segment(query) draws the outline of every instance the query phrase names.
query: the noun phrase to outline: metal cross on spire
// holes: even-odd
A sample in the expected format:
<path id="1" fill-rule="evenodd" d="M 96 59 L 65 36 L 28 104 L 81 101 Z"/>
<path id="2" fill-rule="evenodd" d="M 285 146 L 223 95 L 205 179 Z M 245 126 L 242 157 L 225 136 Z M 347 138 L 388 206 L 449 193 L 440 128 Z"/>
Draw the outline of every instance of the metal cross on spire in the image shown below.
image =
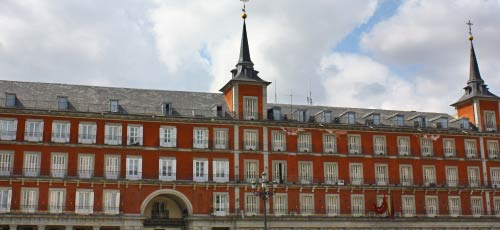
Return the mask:
<path id="1" fill-rule="evenodd" d="M 473 24 L 470 20 L 465 24 L 468 25 L 469 29 L 469 35 L 472 36 L 472 34 L 471 29 Z"/>
<path id="2" fill-rule="evenodd" d="M 246 13 L 246 3 L 250 1 L 248 0 L 239 0 L 243 2 L 243 8 L 242 9 L 243 13 Z"/>

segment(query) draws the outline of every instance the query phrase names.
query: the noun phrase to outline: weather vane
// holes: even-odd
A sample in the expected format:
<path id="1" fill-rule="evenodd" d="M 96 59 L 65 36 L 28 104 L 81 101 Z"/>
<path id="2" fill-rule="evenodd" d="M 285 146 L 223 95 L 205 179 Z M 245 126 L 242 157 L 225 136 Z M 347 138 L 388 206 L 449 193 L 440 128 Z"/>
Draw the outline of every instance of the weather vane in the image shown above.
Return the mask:
<path id="1" fill-rule="evenodd" d="M 468 25 L 469 29 L 469 40 L 472 41 L 473 40 L 473 36 L 471 30 L 473 24 L 470 20 L 465 24 Z"/>
<path id="2" fill-rule="evenodd" d="M 250 0 L 239 0 L 243 2 L 243 6 L 242 11 L 243 12 L 242 17 L 244 20 L 247 18 L 246 9 L 246 3 Z"/>

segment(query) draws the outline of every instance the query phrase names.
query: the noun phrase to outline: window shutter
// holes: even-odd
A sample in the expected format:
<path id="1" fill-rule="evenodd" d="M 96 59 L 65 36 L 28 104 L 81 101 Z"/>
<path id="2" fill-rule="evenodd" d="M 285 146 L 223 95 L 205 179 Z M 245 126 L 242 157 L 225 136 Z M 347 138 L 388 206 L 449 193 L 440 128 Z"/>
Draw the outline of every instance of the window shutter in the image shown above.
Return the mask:
<path id="1" fill-rule="evenodd" d="M 122 125 L 119 125 L 118 128 L 118 130 L 116 134 L 117 135 L 119 139 L 118 140 L 118 144 L 121 144 L 122 142 L 123 136 Z"/>
<path id="2" fill-rule="evenodd" d="M 115 212 L 118 213 L 119 213 L 120 209 L 120 193 L 119 190 L 116 194 L 115 199 L 115 207 L 112 208 L 115 208 Z"/>
<path id="3" fill-rule="evenodd" d="M 193 147 L 197 147 L 197 136 L 196 138 L 197 134 L 196 136 L 197 130 L 198 129 L 193 129 Z"/>
<path id="4" fill-rule="evenodd" d="M 172 162 L 172 171 L 173 175 L 171 175 L 175 178 L 177 178 L 177 176 L 176 171 L 177 173 L 176 168 L 176 159 L 173 159 Z"/>
<path id="5" fill-rule="evenodd" d="M 82 141 L 81 137 L 83 133 L 83 126 L 80 122 L 78 130 L 78 143 L 81 143 Z"/>
<path id="6" fill-rule="evenodd" d="M 95 145 L 96 141 L 97 135 L 96 137 L 97 131 L 97 126 L 98 125 L 94 124 L 91 127 L 91 133 L 92 143 L 94 143 Z"/>
<path id="7" fill-rule="evenodd" d="M 130 145 L 131 143 L 130 139 L 131 131 L 131 126 L 129 125 L 127 125 L 127 136 L 126 141 L 127 139 L 127 144 Z M 121 133 L 120 130 L 119 133 Z"/>
<path id="8" fill-rule="evenodd" d="M 159 140 L 160 146 L 163 146 L 163 144 L 161 143 L 165 142 L 165 129 L 162 127 L 160 127 L 159 130 Z"/>
<path id="9" fill-rule="evenodd" d="M 56 125 L 57 127 L 56 123 L 57 124 L 56 122 L 52 122 L 51 138 L 51 141 L 54 142 L 56 138 L 54 134 L 56 133 L 56 127 L 57 129 Z"/>
<path id="10" fill-rule="evenodd" d="M 93 213 L 94 205 L 94 192 L 92 192 L 94 191 L 90 192 L 89 197 L 89 213 L 91 214 Z"/>
<path id="11" fill-rule="evenodd" d="M 38 135 L 38 141 L 42 141 L 43 140 L 44 128 L 44 123 L 42 120 L 40 123 L 40 131 L 41 135 Z"/>
<path id="12" fill-rule="evenodd" d="M 68 122 L 66 126 L 66 134 L 67 136 L 65 138 L 65 142 L 69 142 L 70 138 L 70 131 L 71 123 Z"/>
<path id="13" fill-rule="evenodd" d="M 212 175 L 212 179 L 214 182 L 217 176 L 217 161 L 213 160 L 215 161 L 212 161 L 212 169 L 213 173 Z"/>
<path id="14" fill-rule="evenodd" d="M 142 158 L 139 158 L 138 161 L 138 177 L 141 178 L 142 178 Z"/>
<path id="15" fill-rule="evenodd" d="M 79 198 L 80 200 L 80 191 L 76 191 L 75 204 L 75 211 L 76 211 L 82 207 L 78 207 L 80 206 Z"/>
<path id="16" fill-rule="evenodd" d="M 140 126 L 139 131 L 139 142 L 142 147 L 143 144 L 143 126 Z"/>
<path id="17" fill-rule="evenodd" d="M 13 130 L 16 134 L 17 130 L 17 126 L 18 122 L 17 119 L 13 121 Z"/>
<path id="18" fill-rule="evenodd" d="M 176 147 L 177 139 L 177 131 L 176 127 L 172 128 L 171 129 L 171 134 L 170 138 L 172 139 L 170 139 L 171 145 L 172 147 Z"/>
<path id="19" fill-rule="evenodd" d="M 204 163 L 204 167 L 205 165 L 204 170 L 204 178 L 207 179 L 208 179 L 208 160 L 205 160 Z"/>
<path id="20" fill-rule="evenodd" d="M 224 169 L 225 177 L 228 178 L 229 178 L 229 161 L 225 161 L 224 164 Z"/>
<path id="21" fill-rule="evenodd" d="M 194 160 L 193 163 L 193 177 L 194 177 L 198 176 L 196 174 L 196 162 L 198 161 Z"/>
<path id="22" fill-rule="evenodd" d="M 7 204 L 6 211 L 10 211 L 11 205 L 12 193 L 12 189 L 9 189 L 7 195 Z"/>

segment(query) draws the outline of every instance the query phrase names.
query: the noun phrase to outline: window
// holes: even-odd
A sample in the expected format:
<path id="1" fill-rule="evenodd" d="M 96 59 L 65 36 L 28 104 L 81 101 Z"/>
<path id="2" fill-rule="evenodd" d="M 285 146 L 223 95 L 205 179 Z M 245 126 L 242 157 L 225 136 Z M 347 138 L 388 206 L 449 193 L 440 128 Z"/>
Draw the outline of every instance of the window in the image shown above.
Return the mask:
<path id="1" fill-rule="evenodd" d="M 468 174 L 469 186 L 472 187 L 479 187 L 480 185 L 480 179 L 479 168 L 477 167 L 468 167 Z"/>
<path id="2" fill-rule="evenodd" d="M 386 140 L 385 136 L 374 136 L 373 140 L 374 144 L 374 153 L 377 155 L 385 155 L 386 153 Z"/>
<path id="3" fill-rule="evenodd" d="M 408 137 L 397 137 L 398 147 L 398 154 L 401 156 L 409 156 L 410 154 L 410 138 Z"/>
<path id="4" fill-rule="evenodd" d="M 194 176 L 193 180 L 196 182 L 204 182 L 208 181 L 208 160 L 204 159 L 197 159 L 193 160 L 193 172 Z"/>
<path id="5" fill-rule="evenodd" d="M 325 162 L 324 165 L 324 170 L 325 184 L 333 185 L 337 183 L 338 179 L 338 165 L 337 163 L 329 162 Z"/>
<path id="6" fill-rule="evenodd" d="M 105 155 L 105 178 L 108 179 L 118 179 L 118 178 L 120 174 L 120 155 Z"/>
<path id="7" fill-rule="evenodd" d="M 363 165 L 359 163 L 353 163 L 355 164 L 350 164 L 350 174 L 351 184 L 354 185 L 362 185 L 363 183 Z"/>
<path id="8" fill-rule="evenodd" d="M 373 114 L 372 117 L 372 121 L 373 125 L 380 125 L 380 114 Z"/>
<path id="9" fill-rule="evenodd" d="M 103 210 L 105 214 L 117 214 L 119 213 L 120 201 L 120 191 L 118 190 L 104 190 L 103 198 L 104 196 L 103 205 Z"/>
<path id="10" fill-rule="evenodd" d="M 425 157 L 428 156 L 433 156 L 433 140 L 430 138 L 421 138 L 421 155 Z"/>
<path id="11" fill-rule="evenodd" d="M 459 120 L 459 127 L 462 129 L 470 129 L 470 122 L 468 118 L 463 118 Z"/>
<path id="12" fill-rule="evenodd" d="M 66 196 L 65 198 L 66 193 L 65 189 L 54 189 L 50 188 L 49 191 L 49 212 L 52 213 L 61 213 L 65 210 Z"/>
<path id="13" fill-rule="evenodd" d="M 16 139 L 17 129 L 17 119 L 10 119 L 4 118 L 6 119 L 0 119 L 0 140 L 14 140 Z"/>
<path id="14" fill-rule="evenodd" d="M 12 196 L 12 188 L 0 187 L 0 213 L 3 213 L 10 212 Z"/>
<path id="15" fill-rule="evenodd" d="M 159 170 L 160 176 L 159 174 L 159 179 L 165 181 L 175 181 L 176 179 L 176 159 L 172 157 L 161 157 L 159 161 Z"/>
<path id="16" fill-rule="evenodd" d="M 272 147 L 273 151 L 285 151 L 286 149 L 286 133 L 282 131 L 278 131 L 274 130 L 273 132 L 272 130 Z"/>
<path id="17" fill-rule="evenodd" d="M 396 126 L 400 126 L 398 127 L 404 126 L 404 116 L 402 115 L 396 115 L 394 118 L 394 119 Z"/>
<path id="18" fill-rule="evenodd" d="M 127 136 L 128 136 L 127 140 L 127 144 L 130 145 L 137 145 L 142 146 L 143 144 L 143 126 L 141 125 L 128 125 L 127 128 Z"/>
<path id="19" fill-rule="evenodd" d="M 311 134 L 309 133 L 299 133 L 298 136 L 298 150 L 301 152 L 311 152 Z"/>
<path id="20" fill-rule="evenodd" d="M 37 152 L 24 152 L 24 164 L 23 168 L 24 176 L 33 177 L 39 176 L 40 175 L 40 171 L 41 153 Z"/>
<path id="21" fill-rule="evenodd" d="M 336 142 L 336 136 L 332 134 L 324 134 L 323 137 L 323 152 L 326 153 L 333 153 L 337 151 Z"/>
<path id="22" fill-rule="evenodd" d="M 379 185 L 383 186 L 388 185 L 389 180 L 388 179 L 388 166 L 385 164 L 376 164 L 375 167 L 375 177 L 377 185 Z"/>
<path id="23" fill-rule="evenodd" d="M 244 105 L 243 109 L 244 119 L 247 120 L 254 120 L 258 119 L 258 101 L 257 97 L 251 97 L 245 96 L 243 97 Z"/>
<path id="24" fill-rule="evenodd" d="M 313 194 L 301 194 L 300 197 L 300 213 L 303 215 L 309 215 L 314 214 L 314 198 Z"/>
<path id="25" fill-rule="evenodd" d="M 214 129 L 214 148 L 217 149 L 228 149 L 228 130 L 226 129 Z"/>
<path id="26" fill-rule="evenodd" d="M 491 183 L 494 189 L 495 188 L 500 188 L 500 168 L 490 168 L 491 179 Z"/>
<path id="27" fill-rule="evenodd" d="M 428 217 L 434 217 L 438 216 L 439 212 L 438 197 L 436 196 L 425 196 L 425 207 L 426 213 Z"/>
<path id="28" fill-rule="evenodd" d="M 273 197 L 273 210 L 275 215 L 283 215 L 287 214 L 288 208 L 288 203 L 287 194 L 275 194 Z"/>
<path id="29" fill-rule="evenodd" d="M 494 200 L 494 212 L 497 217 L 499 217 L 500 215 L 500 197 L 495 197 Z"/>
<path id="30" fill-rule="evenodd" d="M 482 197 L 471 197 L 471 212 L 473 216 L 477 217 L 482 215 L 483 211 L 482 201 Z"/>
<path id="31" fill-rule="evenodd" d="M 425 116 L 418 116 L 414 118 L 414 127 L 417 128 L 423 128 L 427 126 L 427 122 L 426 122 L 427 120 Z"/>
<path id="32" fill-rule="evenodd" d="M 78 159 L 78 177 L 80 178 L 84 178 L 88 179 L 92 177 L 94 168 L 94 157 L 93 155 L 85 154 L 79 154 Z"/>
<path id="33" fill-rule="evenodd" d="M 321 122 L 327 123 L 331 123 L 333 119 L 331 118 L 333 118 L 332 113 L 331 111 L 324 111 L 323 114 L 323 121 Z"/>
<path id="34" fill-rule="evenodd" d="M 493 111 L 484 111 L 485 121 L 485 125 L 486 131 L 497 131 L 496 122 L 495 112 Z"/>
<path id="35" fill-rule="evenodd" d="M 16 106 L 16 94 L 10 93 L 6 93 L 5 96 L 6 94 L 5 103 L 5 107 L 12 107 Z"/>
<path id="36" fill-rule="evenodd" d="M 214 160 L 213 163 L 212 167 L 213 169 L 213 181 L 218 182 L 228 182 L 229 180 L 229 161 L 224 159 L 222 160 Z"/>
<path id="37" fill-rule="evenodd" d="M 488 155 L 490 159 L 495 159 L 499 158 L 499 148 L 498 141 L 488 140 L 487 143 Z"/>
<path id="38" fill-rule="evenodd" d="M 390 196 L 382 195 L 377 195 L 376 198 L 377 204 L 375 204 L 379 207 L 382 206 L 384 198 L 385 196 L 386 201 L 386 205 L 390 205 L 391 203 L 390 204 L 391 200 L 390 202 Z M 378 216 L 383 216 L 383 217 L 387 216 L 388 212 L 388 208 L 384 213 L 378 214 Z"/>
<path id="39" fill-rule="evenodd" d="M 299 171 L 299 175 L 300 183 L 303 184 L 311 184 L 313 181 L 313 166 L 312 162 L 299 162 L 298 165 Z"/>
<path id="40" fill-rule="evenodd" d="M 80 123 L 79 126 L 79 133 L 78 142 L 82 144 L 95 144 L 96 142 L 96 133 L 97 127 L 95 123 Z"/>
<path id="41" fill-rule="evenodd" d="M 151 215 L 152 219 L 165 219 L 169 217 L 169 212 L 166 207 L 166 203 L 164 202 L 154 202 L 153 205 L 151 212 Z"/>
<path id="42" fill-rule="evenodd" d="M 348 112 L 347 115 L 347 123 L 350 124 L 355 124 L 356 122 L 355 113 L 353 112 Z"/>
<path id="43" fill-rule="evenodd" d="M 213 203 L 214 211 L 214 215 L 219 216 L 224 216 L 228 214 L 229 214 L 229 197 L 228 193 L 214 193 L 214 205 Z"/>
<path id="44" fill-rule="evenodd" d="M 442 128 L 447 129 L 448 127 L 448 118 L 440 118 L 438 127 L 440 126 Z"/>
<path id="45" fill-rule="evenodd" d="M 25 140 L 28 141 L 38 142 L 43 140 L 43 121 L 37 120 L 28 120 L 26 121 L 25 132 Z"/>
<path id="46" fill-rule="evenodd" d="M 258 161 L 256 160 L 245 160 L 244 165 L 244 177 L 246 182 L 257 182 L 259 175 Z"/>
<path id="47" fill-rule="evenodd" d="M 104 143 L 110 145 L 121 145 L 122 141 L 122 126 L 119 124 L 106 124 L 105 127 L 105 138 Z"/>
<path id="48" fill-rule="evenodd" d="M 37 210 L 38 206 L 38 188 L 21 188 L 21 201 L 20 208 L 22 212 L 33 213 Z"/>
<path id="49" fill-rule="evenodd" d="M 272 112 L 273 120 L 280 121 L 278 120 L 282 120 L 281 111 L 281 109 L 279 108 L 274 107 L 276 108 L 272 108 Z"/>
<path id="50" fill-rule="evenodd" d="M 163 147 L 176 147 L 176 141 L 177 131 L 176 127 L 161 126 L 160 129 L 160 146 Z"/>
<path id="51" fill-rule="evenodd" d="M 258 131 L 256 130 L 244 130 L 244 146 L 245 150 L 257 150 L 258 148 Z"/>
<path id="52" fill-rule="evenodd" d="M 82 189 L 77 189 L 76 193 L 75 204 L 75 213 L 80 214 L 92 214 L 93 212 L 94 198 L 94 193 L 92 190 Z"/>
<path id="53" fill-rule="evenodd" d="M 126 168 L 127 172 L 126 175 L 126 179 L 134 180 L 138 180 L 142 178 L 142 157 L 138 156 L 127 156 L 127 160 L 126 158 L 127 163 Z"/>
<path id="54" fill-rule="evenodd" d="M 424 186 L 436 186 L 436 178 L 435 167 L 433 166 L 423 166 L 423 170 Z"/>
<path id="55" fill-rule="evenodd" d="M 57 143 L 68 143 L 70 138 L 70 123 L 68 122 L 62 121 L 60 122 L 56 121 L 52 123 L 52 140 L 50 141 Z"/>
<path id="56" fill-rule="evenodd" d="M 455 140 L 453 139 L 443 139 L 443 149 L 444 157 L 455 157 L 456 153 L 455 144 Z"/>
<path id="57" fill-rule="evenodd" d="M 201 149 L 208 148 L 208 129 L 206 128 L 194 128 L 193 131 L 193 148 L 199 148 Z"/>
<path id="58" fill-rule="evenodd" d="M 467 158 L 477 158 L 477 151 L 476 144 L 476 140 L 465 140 L 465 153 Z"/>
<path id="59" fill-rule="evenodd" d="M 451 187 L 455 187 L 458 186 L 458 171 L 457 167 L 446 167 L 446 174 L 447 186 Z"/>
<path id="60" fill-rule="evenodd" d="M 66 176 L 67 168 L 67 153 L 52 153 L 51 168 L 51 176 L 54 177 L 61 178 Z"/>
<path id="61" fill-rule="evenodd" d="M 117 100 L 110 100 L 109 103 L 110 108 L 109 109 L 110 112 L 116 113 L 120 111 L 119 101 Z"/>
<path id="62" fill-rule="evenodd" d="M 296 117 L 297 121 L 302 122 L 307 122 L 309 118 L 309 114 L 307 110 L 297 110 L 296 113 Z"/>
<path id="63" fill-rule="evenodd" d="M 14 153 L 10 151 L 0 151 L 0 176 L 9 176 L 12 174 L 13 164 Z"/>
<path id="64" fill-rule="evenodd" d="M 64 96 L 57 96 L 57 104 L 58 110 L 67 110 L 68 108 L 68 98 Z"/>
<path id="65" fill-rule="evenodd" d="M 411 165 L 400 165 L 400 182 L 402 186 L 412 186 L 413 184 L 413 170 Z"/>
<path id="66" fill-rule="evenodd" d="M 246 215 L 257 215 L 259 212 L 259 197 L 255 195 L 252 193 L 245 193 L 245 211 Z"/>
<path id="67" fill-rule="evenodd" d="M 286 161 L 272 161 L 272 165 L 273 181 L 277 182 L 281 184 L 286 182 L 287 178 L 287 170 Z"/>
<path id="68" fill-rule="evenodd" d="M 340 215 L 340 208 L 339 195 L 332 195 L 328 194 L 327 193 L 325 202 L 326 204 L 325 206 L 326 210 L 326 214 L 329 216 L 335 216 Z"/>
<path id="69" fill-rule="evenodd" d="M 348 145 L 349 153 L 352 154 L 361 154 L 361 137 L 358 135 L 348 135 Z"/>
<path id="70" fill-rule="evenodd" d="M 163 102 L 162 105 L 162 114 L 166 116 L 174 114 L 173 113 L 173 111 L 171 103 Z"/>
<path id="71" fill-rule="evenodd" d="M 448 206 L 449 214 L 449 215 L 453 217 L 457 217 L 457 216 L 461 215 L 461 210 L 460 197 L 456 196 L 450 196 L 449 198 L 448 196 L 449 208 Z"/>
<path id="72" fill-rule="evenodd" d="M 408 196 L 404 195 L 403 197 L 402 195 L 402 213 L 404 217 L 414 217 L 416 214 L 415 205 L 415 201 L 414 196 Z"/>
<path id="73" fill-rule="evenodd" d="M 365 208 L 364 195 L 351 195 L 351 214 L 354 216 L 364 216 L 365 212 Z"/>

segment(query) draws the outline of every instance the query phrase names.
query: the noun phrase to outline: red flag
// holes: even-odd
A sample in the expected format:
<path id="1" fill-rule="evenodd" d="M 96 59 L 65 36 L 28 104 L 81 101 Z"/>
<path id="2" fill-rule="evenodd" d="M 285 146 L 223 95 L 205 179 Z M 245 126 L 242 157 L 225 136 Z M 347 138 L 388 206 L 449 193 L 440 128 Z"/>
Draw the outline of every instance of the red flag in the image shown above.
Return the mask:
<path id="1" fill-rule="evenodd" d="M 380 206 L 377 206 L 375 202 L 373 205 L 374 205 L 374 210 L 377 214 L 381 214 L 385 213 L 388 210 L 387 205 L 388 207 L 387 202 L 386 195 L 384 194 L 383 200 Z"/>

